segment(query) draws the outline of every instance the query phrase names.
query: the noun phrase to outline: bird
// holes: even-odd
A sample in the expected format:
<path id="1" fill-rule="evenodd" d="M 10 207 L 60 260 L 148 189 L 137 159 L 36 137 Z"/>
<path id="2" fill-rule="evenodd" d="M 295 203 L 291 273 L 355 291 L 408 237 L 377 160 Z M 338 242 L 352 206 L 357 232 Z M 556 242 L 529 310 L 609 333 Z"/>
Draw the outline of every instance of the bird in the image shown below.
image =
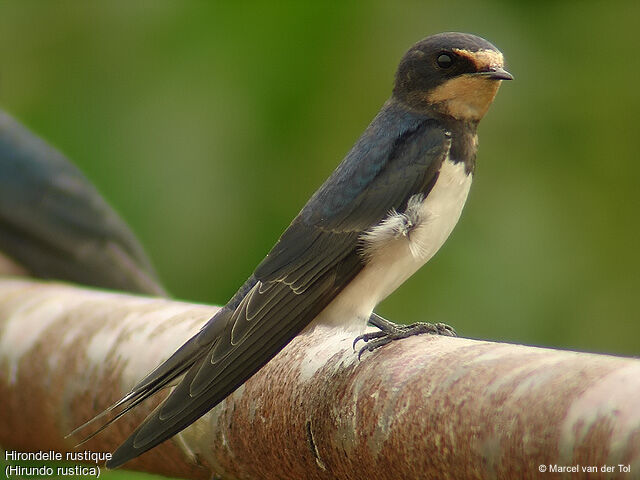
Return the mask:
<path id="1" fill-rule="evenodd" d="M 376 306 L 438 252 L 458 221 L 474 175 L 477 147 L 477 127 L 494 99 L 502 81 L 514 79 L 505 69 L 503 54 L 484 38 L 467 33 L 447 32 L 430 36 L 414 44 L 402 57 L 396 73 L 392 93 L 368 127 L 322 186 L 315 192 L 237 293 L 189 340 L 105 412 L 119 412 L 97 431 L 101 430 L 164 387 L 177 384 L 164 401 L 121 443 L 105 466 L 115 469 L 182 431 L 237 389 L 303 330 L 324 326 L 349 329 L 361 334 L 354 339 L 365 343 L 364 351 L 371 351 L 397 339 L 424 332 L 454 335 L 453 329 L 441 323 L 402 327 L 373 313 Z M 381 331 L 362 335 L 367 323 L 377 326 Z"/>
<path id="2" fill-rule="evenodd" d="M 64 155 L 19 123 L 6 112 L 0 111 L 0 273 L 19 274 L 38 278 L 62 280 L 79 284 L 148 295 L 163 296 L 167 294 L 140 243 L 124 221 L 109 205 L 90 182 Z"/>

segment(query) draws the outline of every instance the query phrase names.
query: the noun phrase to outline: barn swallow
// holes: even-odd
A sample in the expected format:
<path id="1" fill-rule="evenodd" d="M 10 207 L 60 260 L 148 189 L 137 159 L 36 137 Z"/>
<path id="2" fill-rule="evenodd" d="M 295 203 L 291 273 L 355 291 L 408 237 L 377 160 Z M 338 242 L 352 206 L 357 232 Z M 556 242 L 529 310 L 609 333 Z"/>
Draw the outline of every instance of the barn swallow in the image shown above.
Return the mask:
<path id="1" fill-rule="evenodd" d="M 445 33 L 429 37 L 413 45 L 399 63 L 392 95 L 327 181 L 317 190 L 244 285 L 205 326 L 110 409 L 122 408 L 111 422 L 159 390 L 180 379 L 179 384 L 114 453 L 106 467 L 115 468 L 180 432 L 223 400 L 261 368 L 303 329 L 323 325 L 352 329 L 361 333 L 368 321 L 383 328 L 377 337 L 357 337 L 381 346 L 389 338 L 399 338 L 399 328 L 372 313 L 376 306 L 433 256 L 442 245 L 458 221 L 472 181 L 477 149 L 477 127 L 493 100 L 502 81 L 513 78 L 504 68 L 503 55 L 490 42 L 471 34 Z M 429 331 L 452 335 L 450 328 L 434 325 Z"/>
<path id="2" fill-rule="evenodd" d="M 7 114 L 0 110 L 0 270 L 43 278 L 55 279 L 104 288 L 156 295 L 166 295 L 151 265 L 137 239 L 121 218 L 104 200 L 87 178 L 59 152 L 22 126 Z"/>

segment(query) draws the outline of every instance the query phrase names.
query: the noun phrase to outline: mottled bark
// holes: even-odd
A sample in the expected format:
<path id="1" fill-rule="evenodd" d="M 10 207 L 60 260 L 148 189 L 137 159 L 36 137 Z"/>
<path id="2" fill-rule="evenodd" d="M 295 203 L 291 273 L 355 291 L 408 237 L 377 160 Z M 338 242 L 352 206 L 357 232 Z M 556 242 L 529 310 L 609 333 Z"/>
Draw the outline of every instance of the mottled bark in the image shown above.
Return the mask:
<path id="1" fill-rule="evenodd" d="M 318 329 L 300 336 L 231 397 L 178 436 L 127 465 L 131 468 L 187 478 L 210 478 L 212 470 L 221 478 L 291 479 L 542 478 L 556 478 L 539 472 L 539 465 L 615 466 L 616 471 L 601 478 L 640 478 L 640 360 L 445 337 L 421 336 L 398 341 L 358 359 L 352 348 L 353 332 Z M 73 450 L 74 439 L 63 439 L 66 434 L 126 393 L 132 385 L 191 335 L 217 310 L 213 307 L 14 279 L 5 279 L 0 284 L 0 443 L 5 449 L 23 451 L 52 450 L 64 452 Z M 111 452 L 152 408 L 156 401 L 145 404 L 82 447 L 82 451 Z M 629 465 L 631 474 L 619 474 L 617 464 Z M 570 478 L 600 478 L 580 471 Z"/>

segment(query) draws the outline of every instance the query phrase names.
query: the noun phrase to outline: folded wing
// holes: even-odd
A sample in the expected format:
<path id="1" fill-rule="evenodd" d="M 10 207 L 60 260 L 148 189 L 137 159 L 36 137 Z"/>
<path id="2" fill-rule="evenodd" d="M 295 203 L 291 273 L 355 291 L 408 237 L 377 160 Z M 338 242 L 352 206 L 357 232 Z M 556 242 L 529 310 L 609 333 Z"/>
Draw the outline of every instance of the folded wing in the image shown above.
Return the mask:
<path id="1" fill-rule="evenodd" d="M 356 146 L 295 219 L 243 288 L 225 308 L 225 317 L 215 316 L 192 341 L 198 342 L 206 352 L 191 363 L 183 379 L 170 395 L 136 430 L 116 451 L 107 466 L 113 469 L 176 434 L 212 408 L 242 384 L 274 356 L 324 309 L 363 267 L 365 261 L 359 250 L 361 234 L 385 217 L 391 208 L 401 209 L 413 194 L 421 192 L 428 193 L 436 179 L 439 166 L 449 152 L 449 135 L 424 118 L 411 117 L 412 122 L 389 118 L 407 113 L 387 108 L 371 124 L 360 140 L 367 148 Z"/>
<path id="2" fill-rule="evenodd" d="M 0 250 L 37 277 L 57 279 L 106 288 L 159 295 L 165 294 L 151 265 L 134 235 L 86 178 L 60 153 L 23 127 L 4 112 L 0 112 Z"/>

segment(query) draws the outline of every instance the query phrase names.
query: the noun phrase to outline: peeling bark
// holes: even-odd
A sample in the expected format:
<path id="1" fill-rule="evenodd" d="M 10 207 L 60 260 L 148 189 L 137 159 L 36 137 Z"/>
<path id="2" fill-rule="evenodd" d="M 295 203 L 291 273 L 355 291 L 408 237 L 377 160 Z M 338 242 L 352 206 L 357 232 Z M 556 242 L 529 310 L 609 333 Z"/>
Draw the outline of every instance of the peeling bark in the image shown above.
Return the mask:
<path id="1" fill-rule="evenodd" d="M 533 478 L 548 477 L 539 471 L 539 465 L 611 465 L 617 470 L 601 478 L 640 478 L 640 360 L 428 335 L 398 341 L 362 357 L 360 363 L 352 348 L 353 332 L 319 328 L 299 336 L 239 390 L 184 432 L 128 464 L 129 468 L 187 478 L 225 478 L 294 479 Z M 5 449 L 23 451 L 53 450 L 61 452 L 73 451 L 74 439 L 63 440 L 66 434 L 122 396 L 132 385 L 200 328 L 217 311 L 215 307 L 98 291 L 59 284 L 0 278 L 0 443 Z M 95 452 L 112 451 L 160 400 L 143 405 L 81 448 Z M 617 464 L 630 465 L 631 474 L 618 473 Z M 571 478 L 599 478 L 578 471 Z"/>

